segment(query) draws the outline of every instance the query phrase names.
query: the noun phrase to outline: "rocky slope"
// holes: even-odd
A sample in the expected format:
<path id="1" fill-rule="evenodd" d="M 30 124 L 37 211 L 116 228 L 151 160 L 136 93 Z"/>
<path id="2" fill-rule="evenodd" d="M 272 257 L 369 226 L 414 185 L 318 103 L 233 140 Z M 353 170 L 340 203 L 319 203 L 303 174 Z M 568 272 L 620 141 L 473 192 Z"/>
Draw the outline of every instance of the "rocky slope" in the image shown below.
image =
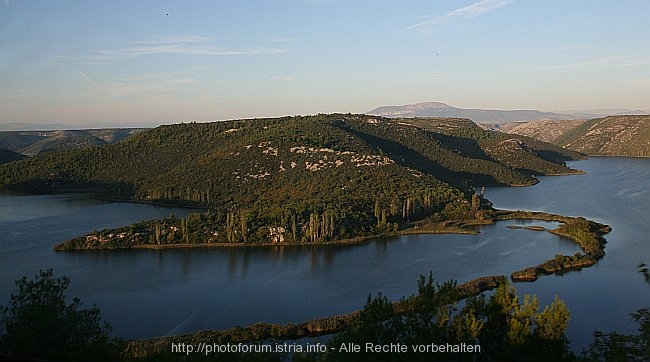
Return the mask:
<path id="1" fill-rule="evenodd" d="M 650 115 L 630 115 L 628 116 L 611 116 L 587 121 L 556 138 L 553 143 L 559 146 L 589 155 L 612 156 L 650 157 Z"/>
<path id="2" fill-rule="evenodd" d="M 521 135 L 537 139 L 542 141 L 551 143 L 565 133 L 585 122 L 585 120 L 541 120 L 543 121 L 523 122 L 513 122 L 500 125 L 499 130 L 505 133 Z"/>

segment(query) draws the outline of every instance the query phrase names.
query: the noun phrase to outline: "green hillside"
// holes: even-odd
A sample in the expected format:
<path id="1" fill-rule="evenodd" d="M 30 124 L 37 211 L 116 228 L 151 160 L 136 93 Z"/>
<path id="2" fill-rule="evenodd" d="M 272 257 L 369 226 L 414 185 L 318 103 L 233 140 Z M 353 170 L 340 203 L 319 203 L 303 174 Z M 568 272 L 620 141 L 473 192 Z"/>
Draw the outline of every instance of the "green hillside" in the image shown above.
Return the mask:
<path id="1" fill-rule="evenodd" d="M 144 129 L 137 129 L 117 128 L 115 129 L 62 130 L 52 131 L 10 131 L 0 132 L 0 148 L 5 148 L 11 151 L 31 156 L 43 152 L 76 148 L 81 148 L 101 145 L 111 143 L 116 143 Z"/>
<path id="2" fill-rule="evenodd" d="M 645 157 L 650 156 L 650 115 L 633 115 L 631 116 L 613 116 L 589 120 L 565 133 L 553 141 L 553 144 L 589 155 Z"/>
<path id="3" fill-rule="evenodd" d="M 27 157 L 23 155 L 0 147 L 0 164 L 18 160 L 20 160 Z"/>
<path id="4" fill-rule="evenodd" d="M 28 155 L 33 155 L 44 152 L 58 150 L 77 148 L 81 148 L 106 144 L 107 142 L 84 131 L 68 130 L 62 131 L 53 131 L 52 134 L 45 138 L 21 149 L 21 153 Z"/>
<path id="5" fill-rule="evenodd" d="M 582 159 L 583 157 L 580 153 L 549 144 L 526 136 L 505 134 L 500 132 L 486 131 L 470 120 L 453 118 L 413 118 L 401 120 L 435 133 L 431 134 L 449 149 L 454 150 L 473 158 L 491 159 L 527 174 L 541 175 L 558 174 L 563 174 L 568 172 L 563 162 L 570 160 Z"/>
<path id="6" fill-rule="evenodd" d="M 472 197 L 471 185 L 529 185 L 537 182 L 533 175 L 576 172 L 557 162 L 560 157 L 570 158 L 570 154 L 561 154 L 556 147 L 541 143 L 529 145 L 518 139 L 515 147 L 504 147 L 514 141 L 485 131 L 464 120 L 445 120 L 457 131 L 444 133 L 433 128 L 435 120 L 402 120 L 360 115 L 320 115 L 316 116 L 183 124 L 164 126 L 137 134 L 117 144 L 40 154 L 30 159 L 0 166 L 0 183 L 8 187 L 30 190 L 53 191 L 76 189 L 91 190 L 108 197 L 202 206 L 211 209 L 210 214 L 197 215 L 185 220 L 169 220 L 125 229 L 131 243 L 200 242 L 263 242 L 268 241 L 319 242 L 371 235 L 400 228 L 412 220 L 433 217 L 439 220 L 475 218 L 481 206 L 481 201 Z"/>
<path id="7" fill-rule="evenodd" d="M 28 131 L 30 132 L 14 131 L 5 131 L 0 133 L 0 147 L 6 149 L 10 150 L 17 153 L 21 153 L 24 148 L 28 147 L 33 144 L 37 143 L 47 138 L 47 136 L 40 132 Z"/>

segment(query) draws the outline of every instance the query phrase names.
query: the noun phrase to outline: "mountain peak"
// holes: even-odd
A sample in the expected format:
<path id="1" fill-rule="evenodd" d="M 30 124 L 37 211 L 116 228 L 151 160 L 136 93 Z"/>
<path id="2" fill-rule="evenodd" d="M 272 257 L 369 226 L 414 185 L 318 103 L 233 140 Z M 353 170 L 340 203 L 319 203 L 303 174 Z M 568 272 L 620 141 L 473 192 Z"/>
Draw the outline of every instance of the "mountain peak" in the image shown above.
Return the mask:
<path id="1" fill-rule="evenodd" d="M 422 102 L 412 105 L 412 107 L 417 108 L 427 108 L 446 109 L 455 109 L 455 107 L 453 107 L 441 102 Z"/>
<path id="2" fill-rule="evenodd" d="M 543 112 L 536 110 L 493 110 L 456 108 L 440 102 L 423 102 L 421 103 L 398 106 L 384 106 L 376 108 L 366 114 L 387 117 L 401 117 L 405 118 L 420 117 L 441 117 L 466 118 L 478 123 L 503 123 L 519 121 L 546 120 L 575 119 L 576 117 L 564 114 L 548 112 Z"/>

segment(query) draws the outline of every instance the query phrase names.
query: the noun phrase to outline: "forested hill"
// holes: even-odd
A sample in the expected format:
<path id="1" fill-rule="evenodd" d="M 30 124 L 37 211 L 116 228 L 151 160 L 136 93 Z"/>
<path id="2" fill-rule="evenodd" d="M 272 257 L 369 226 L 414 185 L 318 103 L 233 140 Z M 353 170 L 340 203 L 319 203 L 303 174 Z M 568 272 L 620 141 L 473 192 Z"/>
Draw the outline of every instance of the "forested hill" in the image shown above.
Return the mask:
<path id="1" fill-rule="evenodd" d="M 646 157 L 650 157 L 650 115 L 631 115 L 627 116 L 613 116 L 589 120 L 563 134 L 553 141 L 554 144 L 590 155 Z"/>
<path id="2" fill-rule="evenodd" d="M 0 148 L 4 148 L 17 153 L 30 156 L 45 152 L 75 148 L 83 148 L 91 146 L 98 146 L 111 143 L 116 143 L 126 138 L 143 130 L 143 128 L 115 128 L 111 129 L 60 130 L 40 131 L 0 131 Z"/>
<path id="3" fill-rule="evenodd" d="M 24 158 L 27 157 L 23 155 L 0 147 L 0 164 L 13 161 L 19 160 Z"/>
<path id="4" fill-rule="evenodd" d="M 375 232 L 377 226 L 396 227 L 397 223 L 446 211 L 450 218 L 471 217 L 469 185 L 528 185 L 536 182 L 534 175 L 576 172 L 560 164 L 575 155 L 553 146 L 529 139 L 484 131 L 470 121 L 455 119 L 390 119 L 361 115 L 320 115 L 307 117 L 294 117 L 170 125 L 142 132 L 116 144 L 40 154 L 30 159 L 0 165 L 0 183 L 5 186 L 30 190 L 52 190 L 89 189 L 110 197 L 200 205 L 216 210 L 224 225 L 245 225 L 246 234 L 270 225 L 292 229 L 317 222 L 321 228 L 310 238 L 339 237 Z"/>

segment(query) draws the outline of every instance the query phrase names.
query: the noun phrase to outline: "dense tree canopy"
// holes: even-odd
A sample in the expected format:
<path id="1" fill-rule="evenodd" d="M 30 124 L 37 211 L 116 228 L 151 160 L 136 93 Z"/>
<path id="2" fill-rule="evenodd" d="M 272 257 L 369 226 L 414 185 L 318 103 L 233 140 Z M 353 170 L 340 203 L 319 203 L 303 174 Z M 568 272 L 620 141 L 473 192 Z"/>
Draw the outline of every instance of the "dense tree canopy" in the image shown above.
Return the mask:
<path id="1" fill-rule="evenodd" d="M 437 220 L 473 218 L 478 210 L 472 204 L 473 185 L 528 185 L 536 182 L 534 175 L 550 173 L 575 172 L 548 154 L 556 151 L 554 146 L 529 146 L 520 141 L 509 147 L 512 142 L 495 133 L 485 131 L 467 120 L 447 119 L 390 119 L 361 115 L 333 115 L 183 124 L 163 126 L 136 134 L 117 144 L 41 154 L 27 160 L 0 165 L 0 184 L 8 187 L 47 191 L 84 190 L 112 198 L 206 207 L 211 213 L 182 221 L 161 220 L 156 224 L 134 226 L 126 241 L 108 237 L 117 246 L 132 243 L 231 242 L 322 242 L 375 235 L 396 230 L 412 221 L 431 217 Z M 104 235 L 97 240 L 108 240 Z"/>
<path id="2" fill-rule="evenodd" d="M 570 361 L 576 358 L 570 350 L 564 333 L 568 325 L 569 312 L 565 304 L 557 298 L 553 303 L 540 311 L 536 296 L 525 295 L 522 304 L 513 287 L 503 283 L 489 299 L 483 294 L 467 299 L 461 304 L 453 281 L 435 285 L 430 275 L 428 279 L 420 278 L 417 294 L 398 303 L 397 307 L 381 295 L 369 299 L 361 314 L 361 322 L 356 326 L 337 335 L 329 344 L 335 349 L 325 357 L 329 360 L 358 360 L 362 357 L 375 360 L 398 361 L 435 361 Z M 366 343 L 385 345 L 401 343 L 408 346 L 408 352 L 394 353 L 338 353 L 340 344 L 352 342 L 365 347 Z M 480 346 L 480 353 L 469 352 L 433 353 L 414 351 L 412 346 L 425 346 L 433 343 L 439 345 L 464 345 Z"/>
<path id="3" fill-rule="evenodd" d="M 104 360 L 115 360 L 118 356 L 118 342 L 110 339 L 111 326 L 101 320 L 99 308 L 93 306 L 87 309 L 81 309 L 81 301 L 75 297 L 69 304 L 64 294 L 70 282 L 68 277 L 55 278 L 51 269 L 39 273 L 33 281 L 24 277 L 17 281 L 18 293 L 11 296 L 9 306 L 0 306 L 0 355 L 9 358 L 14 358 L 71 361 Z"/>

